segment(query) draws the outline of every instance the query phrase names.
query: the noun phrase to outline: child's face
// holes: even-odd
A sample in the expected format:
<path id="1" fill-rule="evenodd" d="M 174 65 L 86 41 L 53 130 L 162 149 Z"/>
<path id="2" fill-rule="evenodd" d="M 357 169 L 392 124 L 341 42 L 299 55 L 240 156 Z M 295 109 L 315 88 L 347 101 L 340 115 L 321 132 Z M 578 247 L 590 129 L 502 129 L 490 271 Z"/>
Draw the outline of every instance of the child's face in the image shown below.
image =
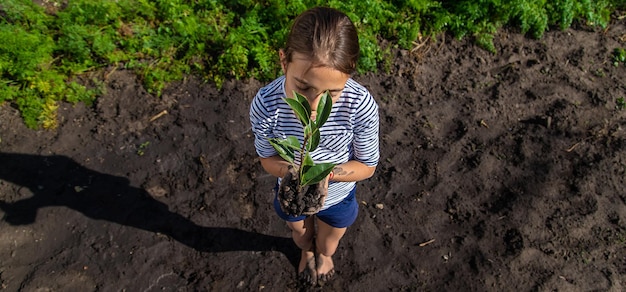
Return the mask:
<path id="1" fill-rule="evenodd" d="M 349 77 L 349 75 L 332 68 L 315 66 L 310 60 L 300 53 L 293 52 L 291 62 L 286 62 L 282 50 L 281 53 L 281 63 L 286 77 L 285 86 L 286 96 L 293 97 L 293 90 L 307 97 L 313 111 L 312 117 L 315 117 L 317 106 L 321 96 L 326 90 L 330 91 L 334 103 L 338 100 L 342 92 Z"/>

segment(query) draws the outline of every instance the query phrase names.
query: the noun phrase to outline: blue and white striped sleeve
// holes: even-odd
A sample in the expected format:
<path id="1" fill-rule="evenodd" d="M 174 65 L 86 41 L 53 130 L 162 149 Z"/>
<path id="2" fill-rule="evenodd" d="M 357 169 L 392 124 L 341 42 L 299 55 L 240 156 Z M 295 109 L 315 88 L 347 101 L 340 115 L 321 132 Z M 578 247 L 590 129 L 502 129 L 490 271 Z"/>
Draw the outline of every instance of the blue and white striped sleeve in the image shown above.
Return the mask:
<path id="1" fill-rule="evenodd" d="M 362 102 L 359 105 L 356 111 L 355 120 L 353 150 L 354 148 L 354 159 L 363 163 L 369 166 L 377 166 L 380 157 L 379 146 L 379 119 L 378 106 L 374 99 L 368 91 L 365 91 Z"/>
<path id="2" fill-rule="evenodd" d="M 250 109 L 250 116 L 251 128 L 255 138 L 254 144 L 257 154 L 261 157 L 265 158 L 277 155 L 277 153 L 268 140 L 270 138 L 274 138 L 272 129 L 274 128 L 275 120 L 269 113 L 263 99 L 263 90 L 260 90 L 253 99 Z"/>

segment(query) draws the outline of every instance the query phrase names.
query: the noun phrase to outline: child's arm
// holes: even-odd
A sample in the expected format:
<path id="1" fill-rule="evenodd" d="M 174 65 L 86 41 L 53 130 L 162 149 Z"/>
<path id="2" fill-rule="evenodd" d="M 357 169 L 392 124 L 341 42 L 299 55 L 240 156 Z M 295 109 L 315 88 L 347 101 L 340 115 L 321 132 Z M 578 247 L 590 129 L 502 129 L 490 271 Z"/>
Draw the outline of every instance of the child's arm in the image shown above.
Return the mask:
<path id="1" fill-rule="evenodd" d="M 333 177 L 332 181 L 347 182 L 364 180 L 370 178 L 374 173 L 376 169 L 376 166 L 368 166 L 358 161 L 353 160 L 346 163 L 335 166 L 333 173 Z M 286 175 L 290 164 L 279 156 L 272 156 L 267 158 L 260 158 L 261 164 L 265 171 L 274 176 L 282 178 Z"/>
<path id="2" fill-rule="evenodd" d="M 335 166 L 333 170 L 332 181 L 348 182 L 365 180 L 371 177 L 374 173 L 376 169 L 376 166 L 368 166 L 361 162 L 355 160 L 351 160 L 346 163 Z"/>
<path id="3" fill-rule="evenodd" d="M 282 178 L 287 174 L 288 170 L 289 163 L 277 155 L 278 156 L 273 156 L 266 158 L 260 158 L 261 164 L 265 171 L 274 176 Z"/>

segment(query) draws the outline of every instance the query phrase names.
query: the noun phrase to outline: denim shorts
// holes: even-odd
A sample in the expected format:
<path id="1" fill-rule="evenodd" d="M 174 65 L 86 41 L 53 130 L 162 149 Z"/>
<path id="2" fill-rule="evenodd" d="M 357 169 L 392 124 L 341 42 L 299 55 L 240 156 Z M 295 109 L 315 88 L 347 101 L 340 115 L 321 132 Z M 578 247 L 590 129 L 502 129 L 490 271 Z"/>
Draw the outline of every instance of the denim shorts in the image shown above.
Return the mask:
<path id="1" fill-rule="evenodd" d="M 358 204 L 355 198 L 356 187 L 354 187 L 347 197 L 340 202 L 330 207 L 315 214 L 316 217 L 325 223 L 336 228 L 344 228 L 353 224 L 357 218 L 358 212 Z M 289 215 L 283 212 L 280 205 L 276 194 L 274 201 L 274 208 L 279 217 L 288 222 L 295 222 L 305 220 L 308 216 L 305 215 L 293 216 Z"/>

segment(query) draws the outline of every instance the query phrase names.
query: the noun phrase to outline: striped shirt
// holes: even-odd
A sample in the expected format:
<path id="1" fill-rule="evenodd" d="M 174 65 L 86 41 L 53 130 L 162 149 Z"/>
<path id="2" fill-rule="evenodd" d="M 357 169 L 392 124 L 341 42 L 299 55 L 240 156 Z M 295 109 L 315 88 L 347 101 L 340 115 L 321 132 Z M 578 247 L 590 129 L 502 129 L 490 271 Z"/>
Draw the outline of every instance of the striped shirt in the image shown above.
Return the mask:
<path id="1" fill-rule="evenodd" d="M 379 158 L 379 124 L 378 105 L 367 89 L 352 79 L 348 79 L 338 101 L 333 104 L 331 113 L 327 121 L 320 130 L 321 137 L 319 147 L 310 154 L 315 163 L 329 163 L 342 164 L 354 159 L 368 166 L 377 166 Z M 284 89 L 285 79 L 283 75 L 259 90 L 252 102 L 250 110 L 250 119 L 255 139 L 256 152 L 260 157 L 267 158 L 278 154 L 267 140 L 271 138 L 285 138 L 289 136 L 295 136 L 303 144 L 303 127 L 290 107 L 283 99 L 286 95 Z M 322 210 L 340 202 L 346 197 L 355 186 L 356 182 L 330 182 L 328 189 L 328 194 Z M 296 155 L 296 164 L 300 164 L 299 155 Z"/>

